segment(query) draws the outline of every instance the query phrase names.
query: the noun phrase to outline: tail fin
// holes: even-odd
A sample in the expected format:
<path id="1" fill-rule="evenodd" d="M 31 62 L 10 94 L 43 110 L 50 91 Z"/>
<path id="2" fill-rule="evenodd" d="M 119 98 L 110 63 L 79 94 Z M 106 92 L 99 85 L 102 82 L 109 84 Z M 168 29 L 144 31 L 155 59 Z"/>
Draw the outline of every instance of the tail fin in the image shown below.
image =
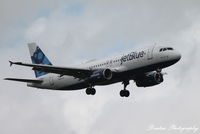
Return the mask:
<path id="1" fill-rule="evenodd" d="M 28 45 L 31 58 L 33 64 L 41 64 L 52 65 L 52 64 L 42 51 L 36 44 L 37 43 L 29 43 Z M 48 74 L 45 72 L 35 71 L 35 76 L 38 77 Z"/>

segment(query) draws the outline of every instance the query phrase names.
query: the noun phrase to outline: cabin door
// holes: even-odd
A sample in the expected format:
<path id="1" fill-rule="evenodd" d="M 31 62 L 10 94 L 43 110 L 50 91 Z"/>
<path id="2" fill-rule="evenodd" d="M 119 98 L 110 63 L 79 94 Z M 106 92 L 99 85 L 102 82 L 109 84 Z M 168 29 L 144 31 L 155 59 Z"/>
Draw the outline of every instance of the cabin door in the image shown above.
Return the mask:
<path id="1" fill-rule="evenodd" d="M 153 59 L 153 53 L 155 46 L 151 47 L 148 49 L 147 56 L 148 61 L 149 60 Z"/>

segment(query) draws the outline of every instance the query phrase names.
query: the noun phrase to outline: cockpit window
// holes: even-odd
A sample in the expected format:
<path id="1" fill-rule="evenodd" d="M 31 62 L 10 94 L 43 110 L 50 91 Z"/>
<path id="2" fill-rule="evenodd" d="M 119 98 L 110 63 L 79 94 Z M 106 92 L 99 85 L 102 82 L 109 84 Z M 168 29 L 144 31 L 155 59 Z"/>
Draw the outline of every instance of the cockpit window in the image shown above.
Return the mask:
<path id="1" fill-rule="evenodd" d="M 168 48 L 164 48 L 163 51 L 166 51 L 167 49 Z"/>
<path id="2" fill-rule="evenodd" d="M 168 50 L 174 50 L 174 49 L 170 47 L 168 48 L 162 48 L 159 50 L 160 52 Z"/>
<path id="3" fill-rule="evenodd" d="M 169 50 L 173 50 L 173 48 L 166 48 Z"/>

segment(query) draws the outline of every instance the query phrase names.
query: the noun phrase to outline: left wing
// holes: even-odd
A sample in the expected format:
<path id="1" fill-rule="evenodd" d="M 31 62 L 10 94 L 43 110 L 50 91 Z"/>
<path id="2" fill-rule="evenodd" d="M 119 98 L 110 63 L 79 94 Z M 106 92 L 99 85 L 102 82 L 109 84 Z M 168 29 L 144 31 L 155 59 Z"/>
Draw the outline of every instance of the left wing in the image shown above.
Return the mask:
<path id="1" fill-rule="evenodd" d="M 33 67 L 32 69 L 38 71 L 50 73 L 54 73 L 62 75 L 60 76 L 65 75 L 74 76 L 74 77 L 82 79 L 87 77 L 92 74 L 94 70 L 93 70 L 78 68 L 62 67 L 49 65 L 39 64 L 32 64 L 19 62 L 15 62 L 9 61 L 10 62 L 10 66 L 14 65 L 12 64 L 24 66 Z"/>
<path id="2" fill-rule="evenodd" d="M 35 83 L 42 83 L 43 81 L 42 80 L 32 79 L 26 79 L 12 78 L 6 78 L 3 80 L 8 80 L 22 82 Z"/>

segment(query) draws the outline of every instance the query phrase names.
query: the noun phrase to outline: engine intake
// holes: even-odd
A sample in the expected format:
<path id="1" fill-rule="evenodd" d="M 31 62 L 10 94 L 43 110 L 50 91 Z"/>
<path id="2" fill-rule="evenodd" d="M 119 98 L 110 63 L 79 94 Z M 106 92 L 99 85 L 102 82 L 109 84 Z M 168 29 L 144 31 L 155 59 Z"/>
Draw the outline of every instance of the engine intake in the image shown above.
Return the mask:
<path id="1" fill-rule="evenodd" d="M 139 87 L 148 87 L 152 86 L 157 85 L 163 82 L 163 74 L 155 72 L 150 72 L 152 73 L 149 73 L 142 77 L 137 80 L 136 81 L 136 85 Z"/>

